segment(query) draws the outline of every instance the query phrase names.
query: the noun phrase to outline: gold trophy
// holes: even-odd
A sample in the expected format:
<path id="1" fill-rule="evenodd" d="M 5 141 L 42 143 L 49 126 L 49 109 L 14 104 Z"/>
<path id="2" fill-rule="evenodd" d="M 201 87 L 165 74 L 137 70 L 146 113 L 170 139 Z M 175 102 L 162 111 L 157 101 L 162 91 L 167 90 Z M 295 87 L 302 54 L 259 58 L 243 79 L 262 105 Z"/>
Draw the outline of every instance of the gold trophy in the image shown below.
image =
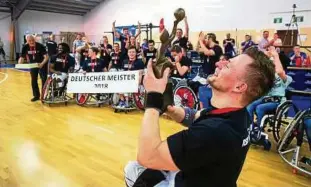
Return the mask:
<path id="1" fill-rule="evenodd" d="M 181 8 L 178 8 L 174 13 L 175 19 L 173 27 L 171 34 L 169 34 L 167 30 L 164 27 L 163 22 L 163 18 L 160 22 L 160 38 L 161 44 L 157 53 L 156 60 L 157 61 L 153 63 L 153 70 L 156 78 L 162 78 L 165 70 L 167 68 L 173 69 L 174 67 L 172 63 L 165 57 L 165 53 L 168 48 L 175 37 L 178 23 L 184 19 L 185 17 L 185 10 Z M 168 105 L 174 105 L 173 86 L 172 82 L 169 78 L 166 88 L 165 92 L 163 94 L 164 98 L 163 109 L 162 107 L 162 112 L 166 111 Z"/>

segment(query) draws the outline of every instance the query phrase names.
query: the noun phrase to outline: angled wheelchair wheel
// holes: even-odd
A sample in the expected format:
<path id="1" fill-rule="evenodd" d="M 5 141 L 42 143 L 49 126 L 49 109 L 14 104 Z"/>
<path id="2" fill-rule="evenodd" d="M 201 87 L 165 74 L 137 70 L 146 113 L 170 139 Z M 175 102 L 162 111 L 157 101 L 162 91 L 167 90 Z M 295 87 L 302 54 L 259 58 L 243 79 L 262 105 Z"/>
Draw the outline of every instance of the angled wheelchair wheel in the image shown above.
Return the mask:
<path id="1" fill-rule="evenodd" d="M 50 77 L 49 76 L 45 83 L 42 90 L 41 98 L 40 98 L 42 103 L 44 103 L 47 99 L 51 97 L 52 91 L 51 89 L 52 85 L 52 80 L 54 80 Z"/>
<path id="2" fill-rule="evenodd" d="M 144 105 L 145 99 L 144 101 L 145 95 L 145 90 L 143 86 L 139 86 L 139 88 L 138 93 L 134 93 L 132 94 L 134 102 L 136 106 L 139 110 L 144 110 Z"/>
<path id="3" fill-rule="evenodd" d="M 186 107 L 194 109 L 198 109 L 199 107 L 199 102 L 197 97 L 193 91 L 193 90 L 186 86 L 179 86 L 181 87 L 177 87 L 174 91 L 174 100 L 175 106 Z"/>
<path id="4" fill-rule="evenodd" d="M 297 137 L 298 133 L 300 133 L 299 130 L 301 128 L 299 128 L 302 122 L 302 119 L 306 111 L 299 111 L 295 116 L 292 122 L 287 127 L 285 130 L 283 135 L 282 135 L 278 144 L 278 150 L 280 153 L 288 148 L 288 147 L 291 143 L 294 138 Z"/>
<path id="5" fill-rule="evenodd" d="M 302 145 L 304 141 L 303 140 L 304 130 L 303 126 L 304 126 L 303 122 L 303 118 L 306 113 L 306 110 L 297 113 L 294 119 L 285 131 L 283 136 L 282 136 L 278 145 L 278 152 L 283 160 L 292 167 L 293 167 L 293 174 L 297 174 L 298 171 L 304 173 L 308 175 L 311 175 L 311 167 L 305 164 L 301 157 L 303 153 L 303 149 Z M 295 138 L 298 141 L 294 141 Z"/>
<path id="6" fill-rule="evenodd" d="M 118 94 L 114 93 L 113 93 L 111 97 L 111 102 L 112 106 L 116 106 L 119 102 L 120 98 Z"/>
<path id="7" fill-rule="evenodd" d="M 76 95 L 76 101 L 78 105 L 84 105 L 88 100 L 90 96 L 89 94 L 84 93 L 80 93 Z"/>
<path id="8" fill-rule="evenodd" d="M 290 108 L 294 108 L 294 112 L 297 113 L 298 111 L 297 107 L 291 102 L 293 101 L 287 101 L 278 106 L 276 113 L 274 117 L 274 123 L 272 127 L 273 136 L 275 141 L 278 143 L 280 139 L 282 128 L 287 128 L 290 123 L 288 118 L 287 120 L 287 115 Z"/>

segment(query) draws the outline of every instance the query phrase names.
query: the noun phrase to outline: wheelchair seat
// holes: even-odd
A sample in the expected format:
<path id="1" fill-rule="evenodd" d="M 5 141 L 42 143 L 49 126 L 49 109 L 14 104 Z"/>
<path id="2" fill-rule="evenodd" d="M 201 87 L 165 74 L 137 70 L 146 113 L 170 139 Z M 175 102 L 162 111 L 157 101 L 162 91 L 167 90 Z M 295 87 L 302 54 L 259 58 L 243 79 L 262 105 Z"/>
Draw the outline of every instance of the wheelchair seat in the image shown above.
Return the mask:
<path id="1" fill-rule="evenodd" d="M 274 110 L 270 110 L 266 111 L 265 115 L 275 115 L 277 109 L 272 109 Z"/>

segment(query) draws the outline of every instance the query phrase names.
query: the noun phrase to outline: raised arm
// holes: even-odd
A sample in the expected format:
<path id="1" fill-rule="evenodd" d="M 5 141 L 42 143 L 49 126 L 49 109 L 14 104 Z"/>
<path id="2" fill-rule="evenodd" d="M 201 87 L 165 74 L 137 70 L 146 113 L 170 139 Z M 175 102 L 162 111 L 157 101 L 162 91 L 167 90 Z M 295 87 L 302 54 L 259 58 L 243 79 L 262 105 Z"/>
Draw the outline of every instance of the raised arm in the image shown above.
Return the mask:
<path id="1" fill-rule="evenodd" d="M 211 56 L 215 55 L 215 54 L 214 50 L 209 50 L 205 45 L 203 41 L 204 41 L 204 33 L 202 32 L 200 32 L 199 37 L 199 41 L 200 47 L 198 52 L 205 53 L 203 54 L 207 56 Z"/>
<path id="2" fill-rule="evenodd" d="M 171 33 L 168 41 L 169 44 L 172 42 L 176 35 L 177 28 L 178 22 L 176 19 L 174 22 L 174 25 Z"/>
<path id="3" fill-rule="evenodd" d="M 120 38 L 120 34 L 116 31 L 115 25 L 116 21 L 114 21 L 112 25 L 112 31 L 114 34 L 116 38 Z"/>
<path id="4" fill-rule="evenodd" d="M 138 31 L 135 36 L 135 40 L 139 35 L 140 37 L 141 31 L 141 24 L 142 23 L 138 22 Z"/>
<path id="5" fill-rule="evenodd" d="M 189 27 L 187 17 L 186 15 L 184 19 L 185 27 L 185 31 L 184 35 L 187 39 L 189 36 Z"/>
<path id="6" fill-rule="evenodd" d="M 283 68 L 282 64 L 280 60 L 279 55 L 274 46 L 270 46 L 269 49 L 270 54 L 272 55 L 275 66 L 275 70 L 276 72 L 284 82 L 285 82 L 287 78 L 286 73 Z"/>

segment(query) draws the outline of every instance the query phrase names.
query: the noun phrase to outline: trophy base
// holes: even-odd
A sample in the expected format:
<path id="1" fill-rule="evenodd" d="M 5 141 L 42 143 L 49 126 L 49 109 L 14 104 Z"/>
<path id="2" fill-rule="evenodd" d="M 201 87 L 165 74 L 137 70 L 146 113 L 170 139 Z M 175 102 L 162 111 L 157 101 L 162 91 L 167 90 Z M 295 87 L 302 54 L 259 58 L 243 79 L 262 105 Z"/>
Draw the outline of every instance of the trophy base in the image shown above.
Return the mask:
<path id="1" fill-rule="evenodd" d="M 166 88 L 163 94 L 163 106 L 161 110 L 161 114 L 159 115 L 161 115 L 166 112 L 168 106 L 171 105 L 173 106 L 174 105 L 173 88 L 173 84 L 169 79 L 169 81 L 166 86 Z M 146 107 L 147 99 L 147 93 L 145 93 L 145 105 Z"/>

